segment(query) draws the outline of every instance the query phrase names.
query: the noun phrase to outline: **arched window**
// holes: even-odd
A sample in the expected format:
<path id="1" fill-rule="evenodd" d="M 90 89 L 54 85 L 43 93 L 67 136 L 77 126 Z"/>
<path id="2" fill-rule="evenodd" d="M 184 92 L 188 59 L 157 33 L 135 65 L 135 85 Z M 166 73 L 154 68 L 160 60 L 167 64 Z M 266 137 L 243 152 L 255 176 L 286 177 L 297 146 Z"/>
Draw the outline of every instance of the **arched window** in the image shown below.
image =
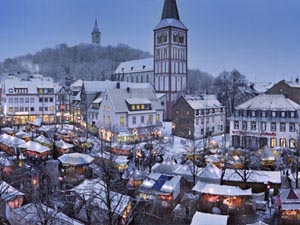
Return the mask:
<path id="1" fill-rule="evenodd" d="M 184 35 L 182 34 L 180 34 L 179 41 L 181 44 L 184 44 Z"/>
<path id="2" fill-rule="evenodd" d="M 173 42 L 178 42 L 178 36 L 177 32 L 174 32 L 173 35 Z"/>
<path id="3" fill-rule="evenodd" d="M 161 34 L 158 34 L 157 37 L 157 44 L 159 44 L 163 41 L 162 40 Z"/>
<path id="4" fill-rule="evenodd" d="M 167 42 L 167 33 L 163 33 L 162 37 L 162 41 L 163 43 Z"/>

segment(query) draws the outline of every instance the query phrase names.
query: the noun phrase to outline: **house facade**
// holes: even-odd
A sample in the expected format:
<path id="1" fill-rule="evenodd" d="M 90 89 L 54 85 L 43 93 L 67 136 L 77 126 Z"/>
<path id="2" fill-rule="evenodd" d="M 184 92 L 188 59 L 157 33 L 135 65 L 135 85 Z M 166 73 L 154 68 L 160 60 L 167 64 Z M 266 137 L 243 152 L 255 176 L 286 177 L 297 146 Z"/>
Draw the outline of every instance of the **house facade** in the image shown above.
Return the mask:
<path id="1" fill-rule="evenodd" d="M 234 147 L 257 148 L 268 143 L 268 146 L 273 147 L 289 148 L 294 149 L 299 135 L 299 105 L 283 95 L 275 95 L 261 94 L 236 107 L 233 116 L 229 118 L 230 124 L 230 133 L 232 140 L 232 144 Z"/>
<path id="2" fill-rule="evenodd" d="M 137 141 L 145 140 L 150 137 L 152 138 L 159 135 L 159 128 L 162 127 L 163 116 L 164 110 L 162 105 L 154 91 L 153 88 L 131 88 L 129 87 L 125 89 L 120 88 L 110 89 L 106 89 L 102 96 L 102 100 L 100 104 L 98 121 L 96 123 L 97 127 L 100 127 L 99 134 L 100 138 L 105 141 L 116 141 L 120 142 Z"/>
<path id="3" fill-rule="evenodd" d="M 53 123 L 56 119 L 55 90 L 56 85 L 51 77 L 44 77 L 39 74 L 34 74 L 32 75 L 28 75 L 27 79 L 22 79 L 15 75 L 11 75 L 1 82 L 1 86 L 2 94 L 1 103 L 6 124 L 11 125 L 25 124 L 28 122 L 34 122 L 38 117 L 42 118 L 43 123 Z"/>
<path id="4" fill-rule="evenodd" d="M 207 138 L 213 136 L 224 134 L 225 128 L 226 117 L 225 112 L 225 107 L 218 101 L 214 95 L 203 95 L 201 96 L 182 96 L 175 104 L 173 108 L 173 114 L 172 118 L 173 126 L 173 134 L 177 136 L 193 140 L 198 140 L 203 138 Z"/>

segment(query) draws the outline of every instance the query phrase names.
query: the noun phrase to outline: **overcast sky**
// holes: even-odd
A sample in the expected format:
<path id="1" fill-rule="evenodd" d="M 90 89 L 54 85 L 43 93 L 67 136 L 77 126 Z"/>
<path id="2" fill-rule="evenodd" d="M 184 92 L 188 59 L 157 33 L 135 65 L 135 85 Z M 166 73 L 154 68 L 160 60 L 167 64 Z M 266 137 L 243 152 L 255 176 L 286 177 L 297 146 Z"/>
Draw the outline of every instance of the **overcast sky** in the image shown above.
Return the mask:
<path id="1" fill-rule="evenodd" d="M 224 70 L 238 69 L 252 81 L 271 81 L 283 79 L 289 80 L 300 75 L 300 0 L 177 0 L 181 20 L 189 29 L 189 68 L 198 68 L 215 76 Z M 58 44 L 65 43 L 71 46 L 80 43 L 89 43 L 94 20 L 97 17 L 102 36 L 102 45 L 115 45 L 119 43 L 125 43 L 132 47 L 148 51 L 152 54 L 153 48 L 153 29 L 160 20 L 164 0 L 0 0 L 0 60 L 28 53 L 33 53 L 46 47 L 54 47 Z"/>

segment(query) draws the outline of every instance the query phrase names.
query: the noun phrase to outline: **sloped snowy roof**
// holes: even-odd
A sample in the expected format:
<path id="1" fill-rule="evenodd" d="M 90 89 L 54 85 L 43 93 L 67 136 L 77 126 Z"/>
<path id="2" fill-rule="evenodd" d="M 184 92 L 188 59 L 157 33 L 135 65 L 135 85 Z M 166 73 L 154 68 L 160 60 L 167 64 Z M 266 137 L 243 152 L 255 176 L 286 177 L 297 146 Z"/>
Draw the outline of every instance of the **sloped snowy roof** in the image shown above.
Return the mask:
<path id="1" fill-rule="evenodd" d="M 236 109 L 240 109 L 247 110 L 245 109 L 258 110 L 296 110 L 300 108 L 300 105 L 287 98 L 283 95 L 279 94 L 261 94 L 257 96 L 236 107 Z"/>
<path id="2" fill-rule="evenodd" d="M 293 88 L 300 88 L 300 83 L 296 81 L 288 81 L 284 80 L 284 82 L 288 85 Z"/>
<path id="3" fill-rule="evenodd" d="M 85 165 L 91 163 L 94 159 L 94 158 L 88 155 L 80 153 L 74 152 L 76 153 L 71 153 L 62 155 L 57 159 L 64 165 L 69 165 L 73 166 L 80 165 Z"/>
<path id="4" fill-rule="evenodd" d="M 125 101 L 129 104 L 151 104 L 151 101 L 147 100 L 149 99 L 143 98 L 133 97 L 135 98 L 126 98 Z"/>
<path id="5" fill-rule="evenodd" d="M 114 74 L 121 74 L 142 72 L 153 71 L 153 65 L 154 61 L 153 57 L 149 57 L 151 58 L 146 58 L 137 60 L 133 60 L 120 63 L 120 64 L 116 70 L 115 70 Z"/>
<path id="6" fill-rule="evenodd" d="M 259 93 L 264 93 L 273 86 L 273 83 L 271 82 L 254 82 L 253 85 L 254 85 L 254 89 Z"/>
<path id="7" fill-rule="evenodd" d="M 194 109 L 200 109 L 211 108 L 222 107 L 222 105 L 217 99 L 214 95 L 209 95 L 207 96 L 184 96 L 185 99 L 190 106 Z"/>
<path id="8" fill-rule="evenodd" d="M 68 149 L 74 147 L 74 145 L 66 142 L 62 140 L 57 141 L 55 143 L 56 147 L 63 149 Z"/>
<path id="9" fill-rule="evenodd" d="M 47 144 L 51 144 L 50 140 L 43 135 L 41 135 L 36 138 L 34 140 L 41 143 Z"/>
<path id="10" fill-rule="evenodd" d="M 0 198 L 5 201 L 9 201 L 9 200 L 13 199 L 18 196 L 24 196 L 25 194 L 19 191 L 15 188 L 4 181 L 0 181 Z"/>
<path id="11" fill-rule="evenodd" d="M 37 88 L 53 88 L 54 90 L 54 83 L 53 79 L 48 77 L 39 76 L 37 77 L 33 77 L 27 80 L 23 80 L 17 77 L 9 78 L 3 81 L 3 87 L 6 89 L 4 90 L 6 94 L 12 94 L 16 91 L 13 89 L 18 88 L 26 88 L 28 89 L 28 93 L 26 94 L 38 94 L 38 92 Z"/>
<path id="12" fill-rule="evenodd" d="M 170 26 L 178 28 L 185 30 L 188 30 L 186 26 L 179 20 L 170 18 L 166 19 L 164 19 L 159 22 L 154 29 L 155 30 Z"/>
<path id="13" fill-rule="evenodd" d="M 45 152 L 50 151 L 50 149 L 48 147 L 44 146 L 37 142 L 33 141 L 29 141 L 27 142 L 18 146 L 21 148 L 24 148 L 28 150 L 28 151 L 32 151 L 40 153 L 44 153 Z"/>
<path id="14" fill-rule="evenodd" d="M 192 190 L 195 191 L 202 193 L 217 195 L 230 196 L 251 196 L 252 194 L 252 190 L 251 188 L 244 190 L 241 189 L 241 188 L 234 186 L 224 185 L 212 184 L 208 183 L 204 187 L 202 182 L 198 181 Z"/>
<path id="15" fill-rule="evenodd" d="M 79 221 L 69 217 L 66 215 L 53 209 L 46 206 L 47 205 L 30 203 L 23 206 L 12 211 L 12 222 L 19 225 L 38 224 L 43 224 L 48 220 L 51 224 L 60 225 L 83 225 L 83 224 L 79 222 Z"/>
<path id="16" fill-rule="evenodd" d="M 220 169 L 211 162 L 212 163 L 210 163 L 201 170 L 197 175 L 197 176 L 201 178 L 216 179 L 221 179 L 222 174 L 222 170 Z"/>
<path id="17" fill-rule="evenodd" d="M 129 112 L 128 107 L 125 100 L 137 98 L 149 100 L 146 102 L 151 102 L 152 110 L 163 110 L 163 107 L 155 94 L 154 89 L 152 88 L 130 88 L 129 90 L 123 89 L 107 89 L 107 94 L 111 100 L 115 110 L 115 112 Z"/>
<path id="18" fill-rule="evenodd" d="M 211 213 L 196 212 L 193 217 L 192 220 L 191 225 L 227 225 L 228 216 L 223 215 L 209 214 Z"/>
<path id="19" fill-rule="evenodd" d="M 281 182 L 281 176 L 280 171 L 250 171 L 246 173 L 250 174 L 249 175 L 247 182 L 260 183 L 262 183 L 267 184 L 269 180 L 271 183 L 280 184 Z M 224 180 L 231 181 L 237 181 L 242 182 L 242 180 L 241 178 L 234 169 L 226 169 L 225 172 L 224 176 Z"/>
<path id="20" fill-rule="evenodd" d="M 7 134 L 1 134 L 0 137 L 0 142 L 6 144 L 8 146 L 15 147 L 19 147 L 21 145 L 26 143 L 25 141 L 17 137 L 12 136 Z"/>
<path id="21" fill-rule="evenodd" d="M 86 200 L 92 199 L 94 204 L 97 204 L 100 208 L 108 210 L 107 209 L 107 204 L 105 200 L 106 198 L 106 188 L 105 190 L 106 184 L 100 179 L 85 179 L 82 183 L 72 189 L 74 191 L 80 195 Z M 130 200 L 130 197 L 116 192 L 111 191 L 110 193 L 111 199 L 111 207 L 116 210 L 114 211 L 118 214 L 121 215 L 124 210 L 127 206 Z"/>

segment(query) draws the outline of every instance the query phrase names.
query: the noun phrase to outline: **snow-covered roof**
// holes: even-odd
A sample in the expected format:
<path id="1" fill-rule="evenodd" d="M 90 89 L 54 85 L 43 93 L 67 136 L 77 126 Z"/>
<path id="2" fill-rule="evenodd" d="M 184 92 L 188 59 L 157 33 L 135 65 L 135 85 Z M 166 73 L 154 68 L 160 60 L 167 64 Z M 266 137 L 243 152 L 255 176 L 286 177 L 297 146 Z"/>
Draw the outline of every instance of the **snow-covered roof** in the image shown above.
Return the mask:
<path id="1" fill-rule="evenodd" d="M 151 86 L 151 88 L 131 88 L 127 90 L 128 89 L 107 89 L 107 94 L 111 100 L 112 103 L 115 110 L 115 112 L 129 112 L 128 107 L 126 103 L 126 100 L 138 98 L 141 99 L 147 99 L 147 103 L 151 102 L 152 111 L 153 110 L 163 110 L 163 107 L 155 94 L 154 90 Z"/>
<path id="2" fill-rule="evenodd" d="M 70 189 L 74 191 L 80 195 L 86 200 L 92 199 L 94 204 L 97 204 L 100 208 L 105 209 L 107 210 L 106 195 L 106 185 L 102 180 L 97 178 L 98 179 L 89 179 L 91 180 L 86 179 L 80 184 L 72 189 Z M 111 207 L 117 214 L 121 215 L 127 206 L 130 201 L 130 197 L 129 196 L 118 193 L 112 191 L 110 192 L 111 200 Z"/>
<path id="3" fill-rule="evenodd" d="M 223 107 L 222 105 L 217 99 L 215 95 L 199 96 L 194 96 L 188 95 L 183 97 L 185 98 L 185 99 L 190 106 L 194 109 L 199 109 L 212 108 Z"/>
<path id="4" fill-rule="evenodd" d="M 212 163 L 210 163 L 201 170 L 197 175 L 197 176 L 201 178 L 216 179 L 221 179 L 222 174 L 222 170 L 220 169 L 211 162 Z"/>
<path id="5" fill-rule="evenodd" d="M 103 98 L 97 98 L 91 103 L 98 104 L 96 103 L 101 103 L 102 99 Z"/>
<path id="6" fill-rule="evenodd" d="M 74 145 L 66 142 L 62 140 L 57 141 L 55 143 L 56 147 L 63 149 L 68 149 L 74 147 Z"/>
<path id="7" fill-rule="evenodd" d="M 241 110 L 239 109 L 246 110 L 246 109 L 257 110 L 296 110 L 300 108 L 300 105 L 280 94 L 261 94 L 247 101 L 236 107 L 236 109 Z"/>
<path id="8" fill-rule="evenodd" d="M 181 180 L 181 176 L 173 176 L 163 175 L 159 173 L 153 173 L 153 172 L 148 175 L 148 176 L 143 182 L 140 187 L 142 188 L 151 189 L 157 191 L 165 192 L 168 193 L 172 193 L 180 181 Z"/>
<path id="9" fill-rule="evenodd" d="M 298 80 L 298 82 L 296 81 L 288 81 L 284 80 L 284 82 L 288 85 L 293 88 L 300 88 L 300 84 Z"/>
<path id="10" fill-rule="evenodd" d="M 43 224 L 48 220 L 51 224 L 60 225 L 83 225 L 83 224 L 79 222 L 79 221 L 69 217 L 61 212 L 59 212 L 42 204 L 36 204 L 30 203 L 23 206 L 12 211 L 12 215 L 11 217 L 13 221 L 9 221 L 14 223 L 15 224 L 21 225 L 36 224 Z"/>
<path id="11" fill-rule="evenodd" d="M 120 64 L 116 70 L 115 70 L 114 74 L 120 74 L 144 72 L 153 71 L 153 65 L 154 61 L 153 57 L 149 57 L 151 58 L 147 58 L 141 59 L 128 61 L 120 63 Z"/>
<path id="12" fill-rule="evenodd" d="M 15 92 L 15 88 L 27 88 L 28 90 L 27 94 L 38 94 L 38 92 L 37 88 L 53 88 L 54 90 L 54 83 L 53 79 L 48 77 L 44 77 L 41 75 L 39 76 L 35 76 L 25 80 L 17 77 L 9 77 L 3 81 L 3 86 L 5 90 L 4 90 L 6 94 L 14 94 Z"/>
<path id="13" fill-rule="evenodd" d="M 232 196 L 251 196 L 252 194 L 252 190 L 251 188 L 244 190 L 241 189 L 241 188 L 234 186 L 225 185 L 211 184 L 209 183 L 203 186 L 203 183 L 199 181 L 198 181 L 192 190 L 197 192 L 215 195 Z"/>
<path id="14" fill-rule="evenodd" d="M 69 165 L 73 166 L 84 165 L 91 163 L 94 159 L 94 158 L 90 156 L 85 154 L 79 153 L 75 152 L 77 153 L 72 153 L 61 155 L 63 156 L 58 157 L 58 160 L 64 165 Z"/>
<path id="15" fill-rule="evenodd" d="M 24 196 L 25 194 L 19 191 L 15 188 L 4 181 L 0 181 L 0 198 L 5 201 L 9 201 L 9 200 L 13 199 L 18 196 Z"/>
<path id="16" fill-rule="evenodd" d="M 12 136 L 7 134 L 1 134 L 0 137 L 0 142 L 3 143 L 8 146 L 13 147 L 19 147 L 21 145 L 26 143 L 25 141 L 17 137 Z"/>
<path id="17" fill-rule="evenodd" d="M 254 89 L 259 93 L 264 93 L 273 86 L 273 83 L 271 82 L 254 82 L 253 85 L 254 85 Z"/>
<path id="18" fill-rule="evenodd" d="M 35 141 L 40 143 L 49 144 L 50 145 L 51 144 L 50 140 L 43 135 L 41 135 L 34 139 Z"/>
<path id="19" fill-rule="evenodd" d="M 170 18 L 166 18 L 168 19 L 164 19 L 159 22 L 154 29 L 155 30 L 171 26 L 174 27 L 179 28 L 184 30 L 188 30 L 186 26 L 179 20 Z"/>
<path id="20" fill-rule="evenodd" d="M 262 183 L 267 184 L 269 180 L 272 183 L 277 184 L 281 184 L 281 178 L 280 171 L 258 171 L 254 170 L 252 171 L 247 171 L 247 173 L 249 177 L 247 180 L 247 182 L 258 183 Z M 237 173 L 234 169 L 226 169 L 225 172 L 224 176 L 224 180 L 231 181 L 235 181 L 242 182 L 242 179 Z M 242 172 L 242 170 L 238 170 L 241 172 Z"/>
<path id="21" fill-rule="evenodd" d="M 228 216 L 223 215 L 219 215 L 207 213 L 199 212 L 197 211 L 194 215 L 192 219 L 191 225 L 227 225 Z"/>
<path id="22" fill-rule="evenodd" d="M 33 141 L 29 141 L 27 142 L 18 146 L 21 148 L 24 148 L 28 150 L 28 151 L 32 151 L 40 153 L 44 153 L 45 152 L 50 151 L 50 149 L 48 147 L 44 146 L 37 142 Z"/>

